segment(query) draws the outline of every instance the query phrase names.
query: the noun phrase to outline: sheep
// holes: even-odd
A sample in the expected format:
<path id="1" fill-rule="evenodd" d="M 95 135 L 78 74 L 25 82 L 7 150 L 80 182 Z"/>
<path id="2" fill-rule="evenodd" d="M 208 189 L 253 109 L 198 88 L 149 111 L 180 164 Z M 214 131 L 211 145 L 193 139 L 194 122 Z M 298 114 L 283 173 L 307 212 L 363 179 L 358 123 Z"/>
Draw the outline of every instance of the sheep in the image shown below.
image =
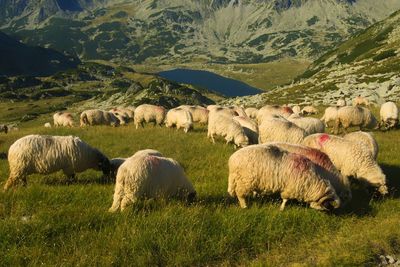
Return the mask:
<path id="1" fill-rule="evenodd" d="M 268 119 L 264 119 L 259 128 L 259 143 L 262 144 L 262 143 L 275 141 L 292 143 L 296 144 L 300 144 L 303 140 L 306 135 L 305 130 L 299 127 L 293 123 L 281 117 L 272 117 Z"/>
<path id="2" fill-rule="evenodd" d="M 80 116 L 80 126 L 82 127 L 88 125 L 92 126 L 95 125 L 108 125 L 116 127 L 120 125 L 120 121 L 113 113 L 97 109 L 93 109 L 91 110 L 87 110 L 82 112 Z"/>
<path id="3" fill-rule="evenodd" d="M 5 132 L 3 133 L 7 134 L 9 130 L 9 127 L 8 126 L 4 124 L 0 124 L 0 132 Z"/>
<path id="4" fill-rule="evenodd" d="M 112 113 L 116 116 L 117 116 L 121 123 L 121 125 L 125 124 L 134 119 L 134 108 L 133 110 L 130 108 L 125 108 L 119 107 L 117 108 L 112 108 L 112 109 L 108 111 Z"/>
<path id="5" fill-rule="evenodd" d="M 236 121 L 230 116 L 220 112 L 221 111 L 213 110 L 209 113 L 208 130 L 207 137 L 211 139 L 215 144 L 214 135 L 218 135 L 224 137 L 228 144 L 229 142 L 233 142 L 235 147 L 243 147 L 249 145 L 249 140 L 240 124 Z"/>
<path id="6" fill-rule="evenodd" d="M 75 179 L 75 174 L 89 169 L 102 170 L 104 175 L 108 176 L 110 172 L 110 163 L 107 157 L 97 149 L 92 147 L 77 137 L 73 136 L 58 136 L 36 135 L 29 135 L 19 139 L 10 146 L 8 154 L 10 173 L 9 177 L 3 189 L 7 190 L 21 180 L 24 186 L 26 183 L 26 177 L 31 174 L 50 174 L 62 170 L 65 175 L 71 180 Z"/>
<path id="7" fill-rule="evenodd" d="M 193 129 L 193 119 L 191 114 L 189 111 L 179 108 L 175 108 L 168 111 L 165 120 L 165 124 L 167 128 L 171 127 L 176 126 L 177 129 L 183 128 L 186 134 L 189 130 Z"/>
<path id="8" fill-rule="evenodd" d="M 301 114 L 301 107 L 298 105 L 296 105 L 292 107 L 292 109 L 293 113 L 298 115 Z"/>
<path id="9" fill-rule="evenodd" d="M 177 196 L 183 198 L 187 198 L 188 201 L 192 201 L 196 194 L 193 186 L 186 176 L 183 169 L 178 162 L 170 158 L 150 155 L 134 155 L 126 160 L 120 167 L 117 174 L 115 189 L 112 206 L 108 211 L 115 212 L 119 210 L 123 211 L 127 206 L 136 203 L 139 199 L 150 198 L 168 198 Z"/>
<path id="10" fill-rule="evenodd" d="M 266 105 L 260 109 L 257 115 L 257 120 L 258 124 L 261 124 L 263 119 L 268 118 L 272 117 L 270 116 L 278 115 L 283 117 L 286 118 L 293 114 L 293 110 L 289 107 L 283 107 L 276 105 Z"/>
<path id="11" fill-rule="evenodd" d="M 336 122 L 338 110 L 340 108 L 336 107 L 327 107 L 325 110 L 323 117 L 320 120 L 325 123 L 325 126 L 328 127 L 330 122 Z"/>
<path id="12" fill-rule="evenodd" d="M 365 149 L 357 143 L 337 136 L 325 134 L 316 134 L 308 136 L 304 139 L 303 144 L 304 145 L 317 149 L 327 154 L 337 169 L 345 176 L 352 176 L 359 180 L 363 181 L 372 186 L 377 187 L 379 192 L 383 195 L 387 194 L 386 177 L 368 149 Z"/>
<path id="13" fill-rule="evenodd" d="M 209 112 L 210 111 L 205 108 L 200 106 L 192 106 L 186 105 L 182 105 L 177 108 L 181 108 L 186 110 L 191 113 L 193 120 L 194 123 L 198 123 L 203 125 L 207 125 L 208 121 L 208 116 Z"/>
<path id="14" fill-rule="evenodd" d="M 236 106 L 229 106 L 228 108 L 232 110 L 237 113 L 238 116 L 244 117 L 248 117 L 245 111 L 242 107 Z"/>
<path id="15" fill-rule="evenodd" d="M 357 106 L 362 105 L 369 106 L 370 104 L 368 100 L 368 99 L 365 98 L 360 95 L 357 96 L 357 97 L 353 99 L 352 104 L 353 106 Z"/>
<path id="16" fill-rule="evenodd" d="M 115 178 L 118 170 L 121 165 L 125 162 L 127 158 L 122 158 L 118 157 L 120 158 L 114 158 L 110 160 L 111 177 L 114 178 Z M 145 150 L 140 150 L 135 153 L 134 156 L 141 155 L 150 155 L 162 157 L 164 156 L 159 151 L 152 149 L 143 149 Z"/>
<path id="17" fill-rule="evenodd" d="M 153 122 L 155 126 L 156 125 L 157 125 L 161 126 L 164 121 L 166 114 L 166 110 L 164 107 L 146 104 L 142 104 L 136 108 L 134 118 L 136 129 L 138 129 L 140 124 L 143 127 L 144 122 L 148 123 Z"/>
<path id="18" fill-rule="evenodd" d="M 239 116 L 239 114 L 233 109 L 226 107 L 217 107 L 213 108 L 209 113 L 209 117 L 211 113 L 211 112 L 216 113 L 216 112 L 220 114 L 224 114 L 224 115 L 232 117 L 237 116 Z"/>
<path id="19" fill-rule="evenodd" d="M 336 104 L 336 107 L 342 107 L 347 106 L 346 100 L 343 98 L 339 98 Z"/>
<path id="20" fill-rule="evenodd" d="M 342 175 L 336 168 L 332 162 L 326 154 L 316 149 L 301 145 L 277 142 L 271 142 L 264 145 L 273 145 L 278 147 L 283 150 L 293 153 L 299 154 L 307 158 L 315 164 L 320 166 L 326 174 L 324 177 L 327 178 L 334 188 L 336 192 L 342 201 L 343 204 L 348 202 L 352 199 L 352 195 L 350 186 L 350 182 L 348 177 Z"/>
<path id="21" fill-rule="evenodd" d="M 335 134 L 338 134 L 341 127 L 343 127 L 344 132 L 346 133 L 348 128 L 352 126 L 359 126 L 361 131 L 364 127 L 370 129 L 375 128 L 379 125 L 375 117 L 369 109 L 363 107 L 357 106 L 356 107 L 350 106 L 342 107 L 338 109 L 337 117 L 335 123 Z"/>
<path id="22" fill-rule="evenodd" d="M 53 123 L 55 127 L 61 126 L 64 127 L 73 127 L 74 125 L 73 117 L 71 113 L 65 112 L 58 112 L 53 115 Z"/>
<path id="23" fill-rule="evenodd" d="M 52 126 L 50 122 L 46 122 L 44 125 L 45 128 L 51 128 Z"/>
<path id="24" fill-rule="evenodd" d="M 236 151 L 229 159 L 228 193 L 233 197 L 237 197 L 241 208 L 247 208 L 245 197 L 250 195 L 256 192 L 265 194 L 280 193 L 281 197 L 283 201 L 279 209 L 284 210 L 286 203 L 288 199 L 295 199 L 309 203 L 311 208 L 322 210 L 331 210 L 340 206 L 340 200 L 331 184 L 324 176 L 323 168 L 315 164 L 304 156 L 298 154 L 285 151 L 274 145 L 253 145 Z"/>
<path id="25" fill-rule="evenodd" d="M 256 119 L 257 118 L 258 110 L 259 109 L 252 107 L 248 107 L 250 108 L 246 108 L 245 111 L 246 115 L 250 118 L 252 119 Z"/>
<path id="26" fill-rule="evenodd" d="M 211 111 L 217 108 L 222 108 L 222 106 L 218 105 L 209 105 L 205 108 L 209 111 Z"/>
<path id="27" fill-rule="evenodd" d="M 316 133 L 321 133 L 325 132 L 325 127 L 324 123 L 320 120 L 316 118 L 306 117 L 302 117 L 298 115 L 294 114 L 290 115 L 292 116 L 289 116 L 288 120 L 296 125 L 301 128 L 305 130 L 306 135 L 308 135 Z"/>
<path id="28" fill-rule="evenodd" d="M 301 111 L 301 113 L 305 115 L 312 114 L 318 114 L 318 110 L 313 106 L 305 106 Z"/>
<path id="29" fill-rule="evenodd" d="M 390 129 L 394 128 L 398 125 L 399 121 L 399 112 L 398 108 L 394 102 L 387 102 L 383 104 L 382 105 L 380 111 L 380 120 L 379 124 L 380 128 Z"/>
<path id="30" fill-rule="evenodd" d="M 259 135 L 258 132 L 258 128 L 257 124 L 248 117 L 238 116 L 232 118 L 239 123 L 242 127 L 251 144 L 257 144 Z"/>
<path id="31" fill-rule="evenodd" d="M 377 142 L 371 133 L 359 131 L 355 132 L 354 132 L 347 134 L 343 137 L 344 139 L 353 141 L 358 143 L 367 149 L 375 160 L 377 160 L 378 153 L 379 151 L 379 147 Z"/>

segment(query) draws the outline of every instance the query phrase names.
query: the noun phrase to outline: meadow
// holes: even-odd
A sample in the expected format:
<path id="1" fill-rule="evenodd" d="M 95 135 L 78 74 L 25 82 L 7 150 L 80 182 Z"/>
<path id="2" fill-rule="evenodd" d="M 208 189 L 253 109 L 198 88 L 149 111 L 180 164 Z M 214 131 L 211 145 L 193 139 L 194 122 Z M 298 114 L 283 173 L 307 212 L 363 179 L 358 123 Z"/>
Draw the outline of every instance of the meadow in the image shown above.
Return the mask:
<path id="1" fill-rule="evenodd" d="M 276 196 L 252 199 L 249 208 L 244 210 L 239 207 L 236 199 L 227 196 L 228 158 L 235 151 L 232 145 L 227 145 L 222 142 L 214 144 L 207 140 L 205 127 L 198 127 L 188 134 L 172 129 L 149 126 L 136 130 L 133 125 L 116 128 L 98 126 L 87 128 L 43 128 L 43 123 L 50 120 L 51 115 L 40 115 L 38 119 L 20 124 L 20 130 L 0 135 L 0 152 L 5 152 L 16 139 L 29 134 L 75 135 L 103 151 L 109 158 L 130 156 L 139 149 L 150 148 L 156 149 L 180 162 L 197 191 L 197 200 L 190 205 L 174 200 L 145 200 L 123 212 L 112 214 L 107 212 L 112 202 L 113 182 L 104 180 L 100 172 L 87 171 L 78 175 L 78 182 L 67 185 L 67 179 L 60 173 L 45 175 L 33 175 L 28 178 L 28 186 L 6 192 L 0 191 L 0 265 L 5 266 L 74 266 L 78 265 L 87 266 L 236 266 L 376 266 L 380 255 L 390 255 L 400 258 L 400 131 L 374 132 L 380 146 L 378 160 L 389 180 L 390 194 L 383 199 L 366 191 L 357 184 L 353 184 L 353 201 L 346 207 L 333 213 L 320 212 L 292 200 L 283 212 L 279 211 L 280 199 Z M 6 159 L 0 159 L 0 187 L 8 177 L 8 164 Z"/>

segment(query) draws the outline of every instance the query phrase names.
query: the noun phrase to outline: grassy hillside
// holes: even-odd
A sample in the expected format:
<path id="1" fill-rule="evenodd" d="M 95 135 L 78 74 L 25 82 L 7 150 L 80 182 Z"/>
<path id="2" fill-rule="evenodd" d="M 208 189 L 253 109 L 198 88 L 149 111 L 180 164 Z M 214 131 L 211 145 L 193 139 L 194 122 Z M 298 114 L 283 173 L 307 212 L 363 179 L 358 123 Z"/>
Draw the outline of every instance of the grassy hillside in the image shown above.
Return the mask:
<path id="1" fill-rule="evenodd" d="M 100 149 L 110 157 L 129 156 L 139 149 L 153 148 L 179 161 L 192 181 L 198 193 L 197 201 L 192 205 L 188 206 L 177 201 L 144 201 L 122 213 L 111 214 L 106 211 L 112 205 L 113 183 L 104 181 L 99 173 L 90 170 L 79 175 L 76 183 L 67 186 L 65 177 L 61 173 L 46 175 L 33 175 L 28 178 L 28 186 L 5 193 L 0 191 L 0 256 L 2 264 L 7 266 L 26 265 L 116 265 L 145 266 L 152 265 L 173 266 L 192 265 L 297 266 L 377 266 L 380 255 L 389 255 L 399 258 L 400 230 L 398 223 L 400 219 L 400 183 L 398 179 L 400 172 L 400 146 L 394 141 L 400 138 L 399 130 L 383 133 L 375 132 L 380 148 L 379 161 L 389 181 L 390 196 L 384 199 L 373 198 L 356 184 L 352 185 L 354 198 L 348 207 L 341 211 L 331 214 L 316 211 L 292 201 L 284 212 L 279 211 L 280 202 L 278 196 L 252 200 L 249 209 L 243 210 L 238 207 L 237 201 L 227 197 L 227 160 L 234 151 L 232 147 L 220 142 L 214 145 L 207 139 L 205 129 L 197 126 L 195 131 L 187 134 L 170 129 L 149 126 L 144 129 L 135 130 L 132 125 L 118 128 L 101 127 L 62 129 L 46 129 L 41 125 L 52 118 L 50 114 L 19 125 L 21 130 L 0 135 L 0 152 L 5 152 L 14 141 L 27 134 L 77 135 L 92 145 Z M 8 165 L 6 160 L 0 159 L 0 184 L 3 185 L 8 175 Z"/>

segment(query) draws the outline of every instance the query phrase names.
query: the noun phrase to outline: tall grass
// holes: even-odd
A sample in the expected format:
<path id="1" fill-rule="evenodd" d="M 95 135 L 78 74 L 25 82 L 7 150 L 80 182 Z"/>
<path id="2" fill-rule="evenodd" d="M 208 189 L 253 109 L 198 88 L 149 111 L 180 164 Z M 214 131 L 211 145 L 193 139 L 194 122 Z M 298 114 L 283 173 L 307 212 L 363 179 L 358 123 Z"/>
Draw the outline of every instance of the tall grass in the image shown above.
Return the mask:
<path id="1" fill-rule="evenodd" d="M 347 208 L 334 214 L 319 212 L 292 201 L 284 212 L 279 211 L 280 198 L 271 197 L 252 200 L 249 209 L 241 210 L 236 201 L 227 197 L 228 158 L 234 151 L 233 147 L 220 142 L 213 144 L 206 138 L 205 129 L 200 127 L 188 134 L 171 129 L 148 126 L 144 129 L 135 130 L 133 126 L 115 128 L 99 127 L 64 129 L 46 129 L 39 125 L 49 118 L 45 117 L 22 125 L 20 131 L 0 136 L 0 152 L 4 152 L 16 139 L 31 133 L 59 135 L 76 135 L 101 150 L 110 157 L 126 157 L 143 148 L 153 148 L 179 161 L 192 181 L 198 193 L 197 201 L 190 206 L 176 200 L 166 201 L 146 200 L 122 213 L 111 214 L 107 212 L 112 202 L 113 184 L 105 182 L 101 177 L 101 173 L 90 171 L 79 174 L 77 183 L 68 185 L 64 176 L 60 173 L 46 175 L 33 175 L 28 178 L 28 187 L 0 193 L 0 264 L 6 266 L 29 265 L 64 265 L 105 266 L 116 265 L 143 266 L 152 265 L 171 266 L 204 265 L 265 265 L 269 266 L 310 265 L 376 265 L 378 255 L 400 255 L 400 205 L 399 196 L 400 158 L 399 131 L 375 134 L 381 148 L 379 160 L 390 182 L 391 195 L 383 200 L 373 197 L 357 185 L 353 186 L 355 199 Z M 8 174 L 7 160 L 0 160 L 0 183 L 4 183 Z"/>

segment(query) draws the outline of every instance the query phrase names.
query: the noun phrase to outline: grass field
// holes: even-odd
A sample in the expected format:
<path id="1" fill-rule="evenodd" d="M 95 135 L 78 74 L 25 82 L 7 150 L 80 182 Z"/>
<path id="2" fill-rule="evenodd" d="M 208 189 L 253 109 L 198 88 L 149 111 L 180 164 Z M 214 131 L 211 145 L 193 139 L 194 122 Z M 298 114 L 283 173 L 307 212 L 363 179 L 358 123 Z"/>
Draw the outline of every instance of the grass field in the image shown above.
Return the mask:
<path id="1" fill-rule="evenodd" d="M 353 186 L 353 200 L 347 208 L 331 214 L 316 211 L 292 201 L 283 212 L 279 211 L 280 199 L 275 197 L 252 200 L 249 208 L 245 210 L 240 209 L 236 200 L 227 197 L 228 158 L 234 151 L 233 147 L 220 142 L 214 145 L 206 139 L 205 128 L 198 128 L 193 132 L 187 134 L 170 129 L 149 126 L 144 129 L 135 130 L 133 125 L 118 128 L 102 127 L 63 129 L 47 129 L 41 126 L 50 119 L 50 115 L 42 115 L 37 120 L 20 124 L 20 130 L 8 134 L 0 133 L 0 152 L 6 152 L 9 146 L 17 139 L 28 134 L 77 135 L 90 144 L 100 149 L 109 157 L 129 156 L 139 149 L 154 148 L 179 161 L 196 188 L 198 195 L 196 202 L 189 206 L 176 200 L 166 201 L 146 200 L 122 213 L 111 214 L 107 212 L 112 203 L 113 185 L 102 180 L 101 173 L 90 171 L 79 174 L 77 183 L 67 185 L 65 177 L 60 173 L 45 176 L 33 175 L 29 177 L 27 187 L 0 193 L 0 265 L 5 266 L 77 266 L 156 266 L 233 266 L 376 266 L 379 255 L 390 255 L 400 258 L 400 147 L 399 143 L 400 131 L 374 133 L 380 145 L 379 161 L 389 181 L 390 196 L 383 199 L 372 197 L 357 185 Z M 3 158 L 0 162 L 0 184 L 3 185 L 8 175 L 8 162 Z"/>

